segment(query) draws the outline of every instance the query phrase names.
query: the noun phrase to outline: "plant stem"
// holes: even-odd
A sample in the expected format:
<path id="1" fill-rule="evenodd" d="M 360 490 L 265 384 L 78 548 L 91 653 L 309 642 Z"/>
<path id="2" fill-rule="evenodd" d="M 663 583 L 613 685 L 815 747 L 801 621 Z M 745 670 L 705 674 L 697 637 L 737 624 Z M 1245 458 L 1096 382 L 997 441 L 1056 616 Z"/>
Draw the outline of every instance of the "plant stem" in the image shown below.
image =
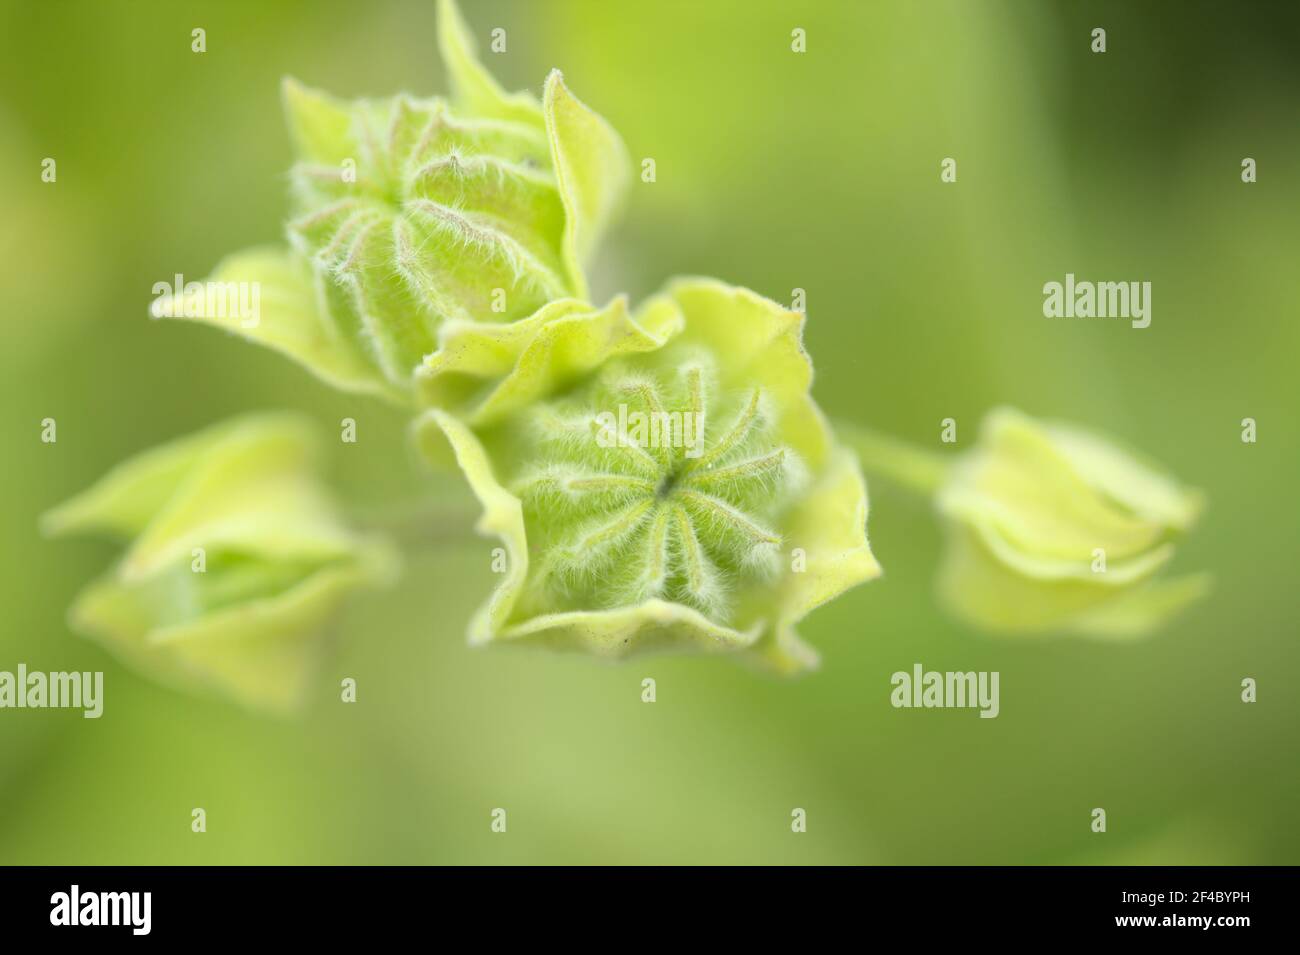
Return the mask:
<path id="1" fill-rule="evenodd" d="M 884 477 L 912 490 L 929 495 L 938 490 L 946 480 L 952 465 L 948 456 L 921 448 L 896 438 L 859 425 L 841 420 L 835 422 L 835 430 L 843 442 L 857 454 L 864 470 L 868 475 Z"/>

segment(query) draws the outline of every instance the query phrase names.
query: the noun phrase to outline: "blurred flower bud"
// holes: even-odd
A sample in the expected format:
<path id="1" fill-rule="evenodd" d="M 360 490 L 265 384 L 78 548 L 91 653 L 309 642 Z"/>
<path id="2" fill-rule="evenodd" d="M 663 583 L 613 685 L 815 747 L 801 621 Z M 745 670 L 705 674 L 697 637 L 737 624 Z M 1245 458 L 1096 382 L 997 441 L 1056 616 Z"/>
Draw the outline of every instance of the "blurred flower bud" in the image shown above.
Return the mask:
<path id="1" fill-rule="evenodd" d="M 417 440 L 430 459 L 444 460 L 451 452 L 485 509 L 479 528 L 502 539 L 509 561 L 499 587 L 471 625 L 471 641 L 533 644 L 612 657 L 669 650 L 735 654 L 782 673 L 815 666 L 817 654 L 796 635 L 795 626 L 809 611 L 881 572 L 866 542 L 867 493 L 854 457 L 840 447 L 809 393 L 813 368 L 802 346 L 802 316 L 751 292 L 708 279 L 679 280 L 631 318 L 619 300 L 605 310 L 556 308 L 550 323 L 519 338 L 467 328 L 426 366 L 425 385 L 448 397 L 460 396 L 459 414 L 430 410 L 416 423 Z"/>
<path id="2" fill-rule="evenodd" d="M 938 509 L 948 522 L 949 543 L 940 578 L 940 590 L 953 611 L 981 627 L 1002 632 L 1069 630 L 1103 636 L 1135 636 L 1149 631 L 1208 591 L 1208 576 L 1201 574 L 1170 579 L 1152 579 L 1173 557 L 1177 540 L 1197 520 L 1203 499 L 1104 439 L 1062 424 L 1040 422 L 1009 408 L 992 411 L 983 423 L 977 446 L 957 461 L 937 494 Z"/>
<path id="3" fill-rule="evenodd" d="M 383 542 L 360 538 L 343 526 L 315 473 L 317 452 L 308 423 L 293 416 L 268 414 L 237 419 L 140 454 L 117 467 L 91 488 L 43 516 L 43 531 L 53 535 L 87 531 L 108 532 L 130 543 L 114 570 L 82 592 L 70 613 L 72 625 L 99 640 L 128 663 L 157 679 L 188 689 L 211 689 L 255 708 L 286 710 L 301 700 L 321 647 L 321 638 L 349 590 L 386 580 L 395 571 L 395 558 Z"/>

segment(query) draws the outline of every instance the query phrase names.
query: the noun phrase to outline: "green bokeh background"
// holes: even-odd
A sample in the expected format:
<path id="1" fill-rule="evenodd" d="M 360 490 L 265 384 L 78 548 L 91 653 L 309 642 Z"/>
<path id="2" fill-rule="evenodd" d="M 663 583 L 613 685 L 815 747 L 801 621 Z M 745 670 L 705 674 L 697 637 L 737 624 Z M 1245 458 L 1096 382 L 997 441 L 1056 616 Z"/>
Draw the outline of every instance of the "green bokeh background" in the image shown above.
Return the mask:
<path id="1" fill-rule="evenodd" d="M 673 273 L 713 274 L 784 301 L 804 287 L 818 398 L 828 411 L 937 447 L 940 419 L 953 416 L 966 443 L 986 409 L 1002 403 L 1100 428 L 1136 445 L 1209 494 L 1210 508 L 1174 569 L 1214 571 L 1214 595 L 1154 638 L 1130 643 L 987 637 L 941 614 L 932 591 L 942 539 L 925 502 L 883 482 L 872 482 L 871 540 L 887 574 L 810 616 L 802 632 L 824 655 L 820 673 L 783 683 L 718 660 L 658 657 L 610 667 L 577 657 L 465 647 L 464 622 L 491 587 L 487 541 L 415 548 L 400 587 L 351 602 L 311 706 L 299 720 L 275 721 L 151 685 L 69 630 L 63 616 L 75 592 L 113 560 L 109 542 L 41 540 L 35 518 L 131 453 L 245 410 L 298 407 L 332 430 L 343 415 L 358 419 L 360 441 L 335 450 L 331 478 L 360 510 L 420 498 L 452 506 L 466 498 L 455 482 L 422 475 L 404 442 L 405 419 L 381 403 L 332 392 L 286 360 L 208 328 L 147 320 L 153 282 L 200 277 L 226 252 L 280 237 L 290 153 L 277 93 L 283 73 L 346 95 L 445 92 L 431 2 L 4 2 L 0 18 L 0 287 L 5 346 L 0 352 L 4 492 L 0 668 L 105 670 L 106 714 L 95 722 L 68 710 L 0 710 L 0 863 L 1300 863 L 1297 437 L 1297 264 L 1300 260 L 1300 30 L 1290 5 L 1205 3 L 701 0 L 466 0 L 463 10 L 478 35 L 505 26 L 510 52 L 485 59 L 508 87 L 538 89 L 550 66 L 622 131 L 634 158 L 655 157 L 659 181 L 634 184 L 627 213 L 596 266 L 596 292 L 647 294 Z M 1001 715 L 891 709 L 889 675 L 918 661 L 928 668 L 1001 671 Z M 1071 271 L 1081 278 L 1152 281 L 1153 325 L 1043 319 L 1041 286 Z M 338 702 L 342 677 L 358 679 L 359 703 Z M 1239 441 L 1242 417 L 1259 420 L 1259 444 Z M 958 159 L 958 183 L 940 184 L 939 161 Z M 1108 53 L 1088 51 L 1093 26 L 1108 29 Z M 38 440 L 43 417 L 58 419 L 58 444 Z M 1244 676 L 1258 679 L 1259 703 L 1239 701 Z M 1244 156 L 1259 161 L 1258 184 L 1239 181 Z M 791 808 L 808 810 L 807 834 L 790 833 Z M 507 834 L 489 832 L 492 808 L 509 811 Z M 658 703 L 640 703 L 640 680 L 657 679 Z M 790 53 L 792 28 L 807 29 L 808 53 Z M 206 28 L 208 52 L 190 52 L 190 29 Z M 208 832 L 190 832 L 190 809 L 206 808 Z M 1109 832 L 1092 834 L 1089 812 L 1107 809 Z M 58 183 L 39 181 L 45 156 L 57 158 Z"/>

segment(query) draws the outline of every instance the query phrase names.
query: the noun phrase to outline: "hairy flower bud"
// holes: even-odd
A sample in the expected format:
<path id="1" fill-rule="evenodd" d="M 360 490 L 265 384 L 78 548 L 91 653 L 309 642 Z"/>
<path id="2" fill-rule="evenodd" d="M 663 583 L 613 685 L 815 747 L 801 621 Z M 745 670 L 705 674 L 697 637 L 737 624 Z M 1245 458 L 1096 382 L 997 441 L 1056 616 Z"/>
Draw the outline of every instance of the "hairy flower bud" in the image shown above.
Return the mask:
<path id="1" fill-rule="evenodd" d="M 261 291 L 257 321 L 229 321 L 231 330 L 285 352 L 334 385 L 411 402 L 413 372 L 436 347 L 439 328 L 448 321 L 514 322 L 554 300 L 588 295 L 582 264 L 621 197 L 628 178 L 627 158 L 620 140 L 607 123 L 571 95 L 557 70 L 547 78 L 541 103 L 526 93 L 506 94 L 475 59 L 471 37 L 450 0 L 440 6 L 440 46 L 454 86 L 453 100 L 399 96 L 375 100 L 343 101 L 285 80 L 284 103 L 298 159 L 291 172 L 292 216 L 288 224 L 289 250 L 253 250 L 226 259 L 209 281 L 225 285 L 257 282 Z M 222 322 L 229 316 L 206 315 L 183 295 L 158 309 L 158 314 Z"/>
<path id="2" fill-rule="evenodd" d="M 486 510 L 479 527 L 502 538 L 510 561 L 501 585 L 471 627 L 471 641 L 531 642 L 618 657 L 659 648 L 738 653 L 782 672 L 813 666 L 817 656 L 794 633 L 794 624 L 814 607 L 880 572 L 866 540 L 867 495 L 854 458 L 839 447 L 808 392 L 812 370 L 801 343 L 803 317 L 743 289 L 708 280 L 684 280 L 630 318 L 619 301 L 605 310 L 557 309 L 550 322 L 513 344 L 487 329 L 466 329 L 427 365 L 426 386 L 466 396 L 460 415 L 430 410 L 417 423 L 417 437 L 431 458 L 451 450 Z"/>

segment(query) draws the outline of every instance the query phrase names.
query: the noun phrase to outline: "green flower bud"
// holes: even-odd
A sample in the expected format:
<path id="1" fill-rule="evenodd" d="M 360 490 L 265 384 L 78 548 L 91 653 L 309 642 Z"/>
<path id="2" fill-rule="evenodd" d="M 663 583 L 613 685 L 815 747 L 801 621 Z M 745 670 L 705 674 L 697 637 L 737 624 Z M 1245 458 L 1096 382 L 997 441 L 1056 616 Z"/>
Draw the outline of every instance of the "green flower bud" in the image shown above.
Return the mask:
<path id="1" fill-rule="evenodd" d="M 383 542 L 358 537 L 341 523 L 331 500 L 315 476 L 318 450 L 308 423 L 291 415 L 260 415 L 238 419 L 154 449 L 121 464 L 91 488 L 43 516 L 45 533 L 108 532 L 131 543 L 113 571 L 81 593 L 70 614 L 72 625 L 99 640 L 128 663 L 158 679 L 184 688 L 215 690 L 252 707 L 285 710 L 302 698 L 321 646 L 320 637 L 349 590 L 386 580 L 395 570 L 395 559 Z"/>
<path id="2" fill-rule="evenodd" d="M 610 658 L 664 648 L 737 653 L 787 673 L 815 665 L 816 655 L 795 634 L 794 625 L 811 609 L 880 572 L 866 540 L 867 494 L 854 458 L 839 447 L 809 393 L 812 369 L 802 345 L 802 317 L 750 292 L 705 279 L 679 281 L 631 318 L 620 300 L 601 312 L 575 305 L 554 308 L 550 322 L 514 339 L 482 328 L 464 328 L 426 365 L 425 386 L 459 398 L 459 414 L 433 409 L 416 421 L 416 438 L 431 459 L 452 453 L 484 507 L 480 530 L 501 537 L 509 560 L 502 582 L 471 626 L 471 643 L 505 641 L 577 649 Z"/>
<path id="3" fill-rule="evenodd" d="M 283 351 L 337 387 L 379 394 L 400 402 L 412 401 L 412 374 L 435 347 L 440 327 L 448 321 L 514 322 L 554 300 L 588 295 L 582 264 L 620 200 L 629 176 L 625 147 L 608 124 L 571 95 L 557 70 L 547 78 L 541 103 L 527 93 L 505 94 L 474 57 L 472 40 L 453 3 L 443 0 L 440 7 L 440 47 L 454 86 L 454 99 L 398 97 L 344 102 L 286 79 L 283 99 L 298 159 L 291 172 L 292 216 L 288 226 L 290 250 L 253 250 L 226 259 L 208 281 L 224 285 L 257 282 L 260 292 L 257 321 L 229 321 L 225 315 L 208 315 L 185 295 L 156 307 L 156 314 L 223 322 L 233 331 Z"/>
<path id="4" fill-rule="evenodd" d="M 1208 591 L 1208 575 L 1152 580 L 1173 557 L 1177 540 L 1198 519 L 1203 499 L 1127 452 L 1094 435 L 1067 425 L 1038 422 L 1012 409 L 998 409 L 985 419 L 976 448 L 959 459 L 937 493 L 937 504 L 949 527 L 949 544 L 940 579 L 940 590 L 956 613 L 984 628 L 1002 631 L 1070 630 L 1101 636 L 1132 636 L 1146 633 Z"/>

